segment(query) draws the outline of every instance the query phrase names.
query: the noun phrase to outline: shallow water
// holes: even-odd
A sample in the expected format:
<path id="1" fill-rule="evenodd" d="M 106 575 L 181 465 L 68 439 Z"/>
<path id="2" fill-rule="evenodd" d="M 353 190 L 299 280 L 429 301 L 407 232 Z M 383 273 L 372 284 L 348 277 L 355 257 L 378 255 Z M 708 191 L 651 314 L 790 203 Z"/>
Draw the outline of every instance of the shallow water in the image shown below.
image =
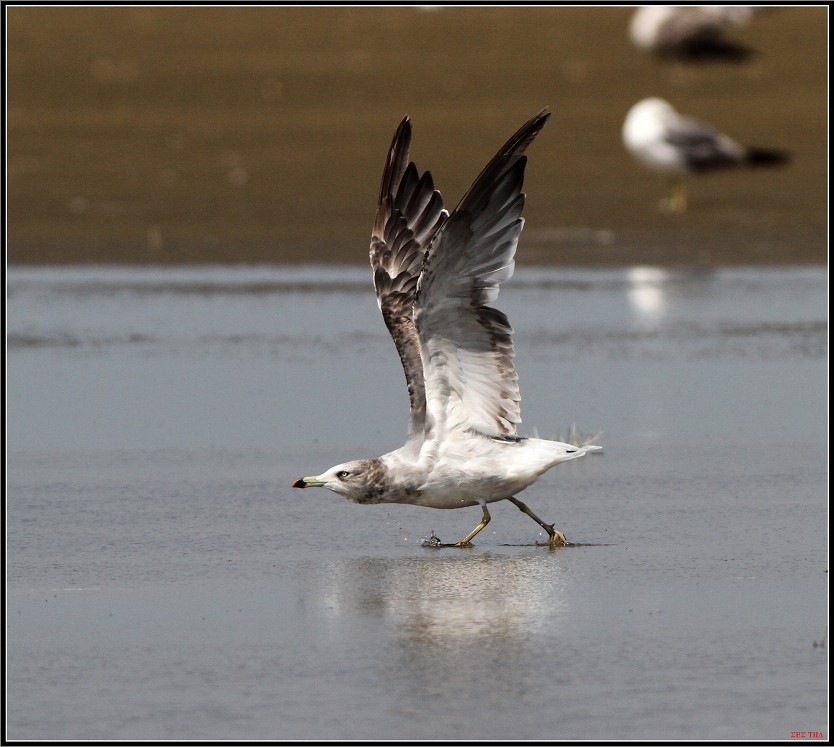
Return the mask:
<path id="1" fill-rule="evenodd" d="M 828 733 L 828 648 L 817 646 L 827 631 L 827 273 L 819 268 L 694 271 L 519 269 L 499 300 L 515 327 L 524 427 L 543 436 L 565 436 L 574 423 L 584 433 L 599 433 L 605 452 L 557 467 L 522 495 L 536 512 L 555 523 L 577 546 L 549 552 L 540 528 L 510 505 L 495 504 L 492 522 L 470 550 L 423 548 L 420 541 L 435 532 L 444 542 L 459 539 L 478 523 L 478 509 L 445 512 L 406 506 L 356 506 L 323 491 L 290 490 L 292 480 L 348 458 L 379 454 L 402 443 L 408 402 L 396 356 L 381 322 L 365 268 L 200 268 L 185 269 L 11 268 L 8 289 L 7 717 L 9 739 L 789 739 L 794 731 Z"/>

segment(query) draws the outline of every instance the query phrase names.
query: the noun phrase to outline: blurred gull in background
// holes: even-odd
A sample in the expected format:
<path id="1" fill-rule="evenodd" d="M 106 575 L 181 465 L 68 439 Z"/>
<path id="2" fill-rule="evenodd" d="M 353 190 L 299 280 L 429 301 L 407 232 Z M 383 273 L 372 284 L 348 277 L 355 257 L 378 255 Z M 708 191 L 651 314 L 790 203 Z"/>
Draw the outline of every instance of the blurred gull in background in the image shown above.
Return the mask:
<path id="1" fill-rule="evenodd" d="M 622 136 L 625 147 L 638 162 L 649 168 L 670 175 L 672 182 L 672 193 L 670 198 L 661 201 L 661 210 L 682 214 L 687 208 L 687 191 L 683 177 L 690 174 L 743 166 L 772 166 L 784 163 L 788 157 L 783 151 L 743 146 L 705 122 L 678 113 L 671 104 L 660 98 L 653 97 L 644 99 L 633 106 L 627 114 L 622 130 Z"/>
<path id="2" fill-rule="evenodd" d="M 753 50 L 725 37 L 727 31 L 745 26 L 753 16 L 753 8 L 745 6 L 652 6 L 640 7 L 632 16 L 629 28 L 629 35 L 633 44 L 642 50 L 662 56 L 695 59 L 720 58 L 741 61 L 749 56 Z"/>

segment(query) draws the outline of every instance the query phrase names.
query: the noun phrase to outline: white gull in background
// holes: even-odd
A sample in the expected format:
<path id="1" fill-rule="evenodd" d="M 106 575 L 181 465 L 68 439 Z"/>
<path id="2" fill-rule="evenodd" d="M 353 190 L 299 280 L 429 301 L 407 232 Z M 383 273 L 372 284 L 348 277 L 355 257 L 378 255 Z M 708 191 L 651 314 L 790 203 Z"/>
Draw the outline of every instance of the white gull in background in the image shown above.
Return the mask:
<path id="1" fill-rule="evenodd" d="M 641 165 L 668 175 L 672 181 L 672 196 L 661 203 L 662 209 L 678 213 L 685 212 L 687 205 L 687 189 L 683 179 L 686 175 L 739 167 L 774 166 L 787 162 L 787 154 L 779 150 L 743 146 L 728 136 L 717 131 L 712 125 L 677 112 L 673 106 L 663 99 L 652 97 L 640 101 L 629 110 L 622 127 L 622 139 L 627 150 Z"/>
<path id="2" fill-rule="evenodd" d="M 740 61 L 749 56 L 752 50 L 727 37 L 727 32 L 740 28 L 748 24 L 753 15 L 753 8 L 745 6 L 673 6 L 651 5 L 638 8 L 632 16 L 629 27 L 629 35 L 633 44 L 642 50 L 661 56 L 695 59 L 721 58 Z"/>
<path id="3" fill-rule="evenodd" d="M 411 124 L 406 116 L 395 133 L 383 174 L 370 252 L 378 304 L 402 362 L 411 403 L 406 444 L 377 458 L 352 460 L 293 483 L 293 488 L 323 487 L 361 504 L 400 503 L 447 509 L 482 506 L 482 521 L 455 546 L 466 547 L 491 519 L 486 504 L 507 499 L 546 530 L 551 548 L 566 544 L 565 535 L 538 517 L 515 496 L 553 466 L 601 448 L 587 443 L 580 445 L 518 435 L 520 397 L 510 325 L 506 315 L 490 305 L 497 297 L 500 284 L 513 275 L 515 252 L 523 223 L 525 151 L 551 115 L 544 109 L 521 127 L 494 156 L 450 215 L 428 171 L 421 176 L 409 158 Z"/>

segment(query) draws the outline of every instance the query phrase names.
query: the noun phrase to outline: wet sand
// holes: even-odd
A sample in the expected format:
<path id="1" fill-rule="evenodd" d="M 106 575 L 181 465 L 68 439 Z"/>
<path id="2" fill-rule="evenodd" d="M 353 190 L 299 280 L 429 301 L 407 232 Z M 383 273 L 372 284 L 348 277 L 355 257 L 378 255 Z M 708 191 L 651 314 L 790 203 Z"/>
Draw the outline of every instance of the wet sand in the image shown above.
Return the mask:
<path id="1" fill-rule="evenodd" d="M 553 119 L 529 153 L 527 219 L 519 262 L 578 264 L 673 264 L 826 263 L 827 253 L 827 7 L 785 8 L 760 14 L 736 36 L 757 51 L 747 62 L 691 64 L 657 61 L 631 47 L 626 36 L 629 8 L 330 8 L 12 7 L 8 9 L 8 258 L 11 263 L 364 262 L 381 166 L 395 126 L 405 112 L 415 121 L 414 157 L 420 167 L 431 169 L 449 204 L 454 204 L 493 152 L 522 121 L 546 104 L 553 108 Z M 666 97 L 681 110 L 708 120 L 745 143 L 789 149 L 793 161 L 781 170 L 724 174 L 692 180 L 689 211 L 683 216 L 660 215 L 655 206 L 667 189 L 663 180 L 634 165 L 620 145 L 620 125 L 630 105 L 647 94 Z"/>

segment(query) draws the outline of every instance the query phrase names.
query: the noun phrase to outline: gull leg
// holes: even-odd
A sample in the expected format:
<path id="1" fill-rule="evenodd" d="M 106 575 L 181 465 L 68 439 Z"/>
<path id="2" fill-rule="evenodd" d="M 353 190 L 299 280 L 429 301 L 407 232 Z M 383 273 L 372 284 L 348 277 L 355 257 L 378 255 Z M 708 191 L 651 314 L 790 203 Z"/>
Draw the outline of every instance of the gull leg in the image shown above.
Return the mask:
<path id="1" fill-rule="evenodd" d="M 673 210 L 676 214 L 682 214 L 687 210 L 688 200 L 687 184 L 681 179 L 675 182 L 672 195 L 671 202 Z"/>
<path id="2" fill-rule="evenodd" d="M 548 546 L 552 548 L 564 546 L 568 544 L 565 535 L 560 531 L 555 529 L 553 525 L 546 523 L 537 516 L 526 504 L 514 497 L 509 497 L 508 500 L 518 507 L 521 511 L 529 516 L 541 526 L 548 533 L 549 537 Z"/>
<path id="3" fill-rule="evenodd" d="M 462 540 L 454 544 L 455 547 L 466 547 L 471 546 L 471 539 L 475 537 L 490 521 L 491 517 L 485 504 L 482 506 L 483 516 L 482 520 L 474 530 Z"/>
<path id="4" fill-rule="evenodd" d="M 670 188 L 671 192 L 670 197 L 660 200 L 660 208 L 661 212 L 676 214 L 682 214 L 687 211 L 688 199 L 688 192 L 686 183 L 682 178 L 676 177 L 670 180 Z"/>

